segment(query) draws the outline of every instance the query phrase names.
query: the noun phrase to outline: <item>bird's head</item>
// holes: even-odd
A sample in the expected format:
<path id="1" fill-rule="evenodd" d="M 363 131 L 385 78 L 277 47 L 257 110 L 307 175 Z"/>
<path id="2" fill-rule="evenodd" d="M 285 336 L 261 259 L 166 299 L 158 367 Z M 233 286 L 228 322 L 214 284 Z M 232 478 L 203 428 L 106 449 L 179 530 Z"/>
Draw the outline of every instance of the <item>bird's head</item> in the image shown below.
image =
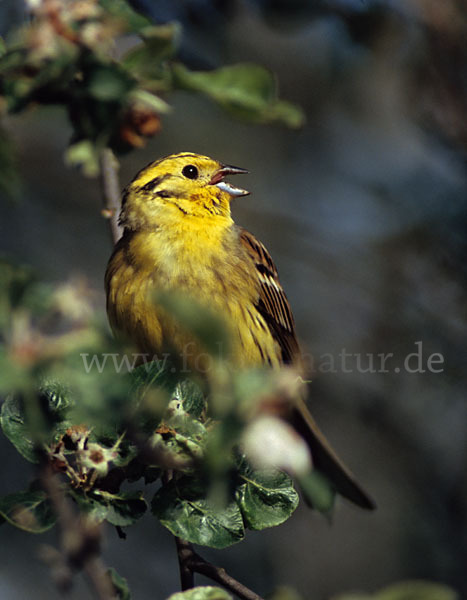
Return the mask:
<path id="1" fill-rule="evenodd" d="M 154 228 L 166 219 L 175 220 L 206 218 L 216 220 L 230 218 L 230 202 L 233 197 L 246 196 L 249 192 L 234 186 L 224 180 L 229 175 L 247 173 L 245 169 L 225 165 L 208 157 L 190 153 L 181 153 L 168 156 L 150 164 L 140 171 L 126 189 L 123 197 L 120 221 L 127 229 L 137 230 Z"/>

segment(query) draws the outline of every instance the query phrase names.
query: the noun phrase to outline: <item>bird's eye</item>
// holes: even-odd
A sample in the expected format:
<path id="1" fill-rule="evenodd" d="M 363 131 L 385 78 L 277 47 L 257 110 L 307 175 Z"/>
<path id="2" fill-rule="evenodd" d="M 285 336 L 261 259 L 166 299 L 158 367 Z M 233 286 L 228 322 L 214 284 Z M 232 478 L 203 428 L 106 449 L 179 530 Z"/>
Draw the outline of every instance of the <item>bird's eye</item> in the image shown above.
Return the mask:
<path id="1" fill-rule="evenodd" d="M 188 165 L 183 168 L 182 173 L 184 176 L 190 179 L 196 179 L 199 175 L 197 167 L 193 165 Z"/>

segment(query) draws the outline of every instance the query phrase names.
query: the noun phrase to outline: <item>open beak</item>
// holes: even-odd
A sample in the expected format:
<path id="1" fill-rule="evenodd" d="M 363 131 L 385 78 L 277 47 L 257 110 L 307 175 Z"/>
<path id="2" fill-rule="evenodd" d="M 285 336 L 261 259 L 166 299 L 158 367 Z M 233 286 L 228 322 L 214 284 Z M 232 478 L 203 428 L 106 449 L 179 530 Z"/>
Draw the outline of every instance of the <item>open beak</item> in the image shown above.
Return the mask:
<path id="1" fill-rule="evenodd" d="M 250 192 L 240 188 L 238 188 L 229 183 L 224 181 L 224 178 L 229 175 L 240 174 L 246 174 L 250 172 L 245 169 L 237 167 L 225 165 L 220 168 L 213 176 L 209 182 L 209 185 L 214 185 L 223 191 L 226 192 L 232 196 L 236 196 L 236 197 L 248 195 Z"/>

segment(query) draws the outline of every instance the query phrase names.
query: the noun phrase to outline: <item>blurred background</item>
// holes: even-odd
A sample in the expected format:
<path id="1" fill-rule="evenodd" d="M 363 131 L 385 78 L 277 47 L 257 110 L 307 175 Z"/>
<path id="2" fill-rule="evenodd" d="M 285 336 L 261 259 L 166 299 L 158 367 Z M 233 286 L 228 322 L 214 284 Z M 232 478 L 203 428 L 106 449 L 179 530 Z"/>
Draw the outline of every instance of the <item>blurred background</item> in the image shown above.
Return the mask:
<path id="1" fill-rule="evenodd" d="M 316 419 L 342 457 L 377 501 L 378 510 L 367 514 L 342 501 L 331 522 L 302 506 L 286 524 L 261 533 L 248 532 L 246 542 L 221 552 L 202 549 L 201 553 L 264 596 L 278 585 L 292 585 L 304 598 L 323 599 L 352 589 L 371 592 L 400 579 L 422 578 L 451 584 L 462 595 L 467 595 L 467 435 L 466 370 L 467 190 L 466 157 L 467 133 L 467 9 L 463 0 L 365 0 L 135 1 L 159 23 L 176 19 L 185 25 L 181 53 L 194 68 L 209 68 L 241 61 L 255 61 L 277 73 L 282 97 L 302 105 L 308 121 L 300 131 L 235 122 L 207 100 L 180 91 L 168 99 L 175 110 L 163 118 L 161 132 L 142 149 L 123 157 L 120 178 L 122 187 L 149 161 L 177 151 L 194 151 L 251 170 L 241 184 L 253 194 L 234 203 L 234 219 L 264 241 L 275 260 L 295 314 L 299 335 L 315 366 L 310 400 Z M 100 191 L 97 182 L 63 166 L 63 152 L 71 136 L 65 113 L 49 107 L 8 119 L 4 124 L 14 139 L 22 186 L 18 200 L 1 198 L 0 247 L 3 254 L 32 265 L 44 280 L 53 282 L 84 275 L 96 291 L 96 311 L 104 312 L 103 274 L 112 248 L 106 223 L 100 216 Z M 128 579 L 134 599 L 162 599 L 178 588 L 178 569 L 171 535 L 148 515 L 121 541 L 109 527 L 103 559 Z M 54 539 L 54 532 L 38 538 L 4 525 L 0 531 L 0 597 L 6 600 L 59 598 L 45 566 L 37 558 L 40 544 Z M 0 493 L 10 493 L 24 488 L 32 471 L 2 435 Z M 0 6 L 2 34 L 25 18 L 22 3 L 4 0 Z M 87 588 L 79 580 L 69 598 L 87 598 Z M 394 354 L 380 370 L 378 354 Z M 442 355 L 430 370 L 429 356 Z"/>

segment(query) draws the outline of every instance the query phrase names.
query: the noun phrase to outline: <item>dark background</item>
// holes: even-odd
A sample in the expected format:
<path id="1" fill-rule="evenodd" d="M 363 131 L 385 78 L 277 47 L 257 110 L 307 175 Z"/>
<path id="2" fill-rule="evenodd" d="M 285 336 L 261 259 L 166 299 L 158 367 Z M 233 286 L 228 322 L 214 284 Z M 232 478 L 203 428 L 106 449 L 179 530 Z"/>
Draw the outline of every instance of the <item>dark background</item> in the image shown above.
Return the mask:
<path id="1" fill-rule="evenodd" d="M 176 151 L 194 151 L 252 171 L 241 183 L 253 195 L 235 202 L 234 218 L 264 242 L 274 257 L 293 308 L 304 347 L 322 366 L 325 354 L 334 357 L 337 372 L 315 372 L 311 401 L 315 416 L 338 451 L 377 500 L 378 510 L 370 515 L 342 501 L 331 523 L 302 506 L 286 524 L 268 531 L 248 534 L 245 542 L 222 552 L 203 552 L 263 596 L 279 584 L 293 585 L 305 598 L 319 599 L 350 590 L 372 591 L 403 578 L 423 578 L 448 583 L 465 595 L 467 587 L 463 557 L 467 555 L 466 254 L 467 177 L 466 172 L 466 10 L 462 2 L 418 0 L 383 2 L 264 2 L 147 2 L 158 21 L 175 17 L 184 21 L 186 33 L 182 51 L 192 66 L 207 67 L 247 60 L 267 66 L 278 74 L 282 97 L 300 103 L 307 113 L 308 124 L 299 132 L 234 122 L 209 102 L 182 92 L 169 99 L 175 110 L 163 120 L 163 131 L 144 148 L 123 158 L 120 177 L 123 187 L 146 162 Z M 46 281 L 85 275 L 100 295 L 96 310 L 104 311 L 103 274 L 111 249 L 106 223 L 100 218 L 99 185 L 62 165 L 62 154 L 71 134 L 64 113 L 44 108 L 5 122 L 15 141 L 23 187 L 18 201 L 1 198 L 0 251 L 34 266 Z M 109 528 L 103 558 L 129 580 L 134 599 L 162 599 L 178 589 L 176 554 L 170 534 L 149 515 L 129 530 L 125 543 Z M 54 533 L 37 538 L 4 525 L 0 530 L 0 598 L 7 600 L 58 598 L 46 567 L 37 558 L 41 543 L 55 540 Z M 31 473 L 4 436 L 0 440 L 1 494 L 25 488 Z M 444 357 L 443 372 L 410 373 L 404 367 L 404 357 L 417 350 L 416 342 L 422 342 L 424 368 L 432 352 Z M 338 357 L 343 351 L 360 356 L 360 367 L 368 366 L 368 354 L 395 353 L 387 372 L 363 373 L 355 358 L 348 359 L 345 373 Z M 19 3 L 1 3 L 0 16 L 3 32 L 23 16 Z M 84 582 L 78 582 L 70 598 L 88 598 Z"/>

